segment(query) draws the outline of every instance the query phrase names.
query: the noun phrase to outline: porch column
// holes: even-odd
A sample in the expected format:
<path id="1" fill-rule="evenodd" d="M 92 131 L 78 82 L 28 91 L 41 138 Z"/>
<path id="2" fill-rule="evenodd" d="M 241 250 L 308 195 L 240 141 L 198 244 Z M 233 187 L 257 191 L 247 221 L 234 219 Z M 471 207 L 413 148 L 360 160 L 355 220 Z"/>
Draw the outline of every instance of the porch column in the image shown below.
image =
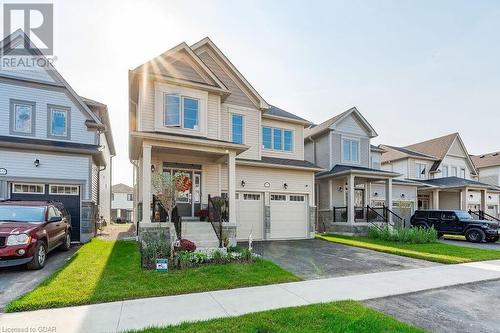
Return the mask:
<path id="1" fill-rule="evenodd" d="M 371 206 L 371 182 L 367 182 L 365 185 L 365 196 L 364 201 L 366 207 L 368 205 Z"/>
<path id="2" fill-rule="evenodd" d="M 392 179 L 390 178 L 385 181 L 385 204 L 386 208 L 392 211 L 393 208 L 392 203 L 393 201 L 392 196 L 393 198 L 392 189 Z M 392 214 L 388 213 L 390 214 L 387 214 L 388 222 L 391 223 L 393 219 L 392 218 Z"/>
<path id="3" fill-rule="evenodd" d="M 229 221 L 232 223 L 236 223 L 236 193 L 235 189 L 236 185 L 236 178 L 235 163 L 236 155 L 234 151 L 229 152 L 228 159 L 228 186 L 229 208 Z"/>
<path id="4" fill-rule="evenodd" d="M 143 161 L 142 165 L 143 169 L 142 174 L 142 192 L 143 190 L 142 199 L 142 223 L 151 223 L 151 208 L 150 210 L 152 198 L 151 183 L 151 151 L 152 145 L 143 145 Z"/>
<path id="5" fill-rule="evenodd" d="M 467 211 L 468 209 L 468 189 L 466 186 L 465 188 L 461 190 L 461 210 L 463 210 Z"/>
<path id="6" fill-rule="evenodd" d="M 355 189 L 355 179 L 354 175 L 350 174 L 348 177 L 347 181 L 348 185 L 347 202 L 347 222 L 350 223 L 354 223 L 355 221 L 355 197 L 354 193 Z"/>
<path id="7" fill-rule="evenodd" d="M 439 209 L 439 190 L 433 190 L 432 195 L 432 202 L 433 204 L 432 208 L 436 210 L 437 209 Z"/>
<path id="8" fill-rule="evenodd" d="M 481 190 L 481 194 L 480 209 L 481 210 L 484 212 L 486 212 L 487 204 L 487 190 Z"/>

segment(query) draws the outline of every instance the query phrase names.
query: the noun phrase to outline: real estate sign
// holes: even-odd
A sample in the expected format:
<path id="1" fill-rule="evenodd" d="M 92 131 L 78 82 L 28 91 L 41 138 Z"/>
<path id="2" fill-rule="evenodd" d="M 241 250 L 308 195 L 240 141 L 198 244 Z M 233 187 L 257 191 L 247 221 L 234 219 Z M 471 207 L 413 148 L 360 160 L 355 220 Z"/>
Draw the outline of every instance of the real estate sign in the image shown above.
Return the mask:
<path id="1" fill-rule="evenodd" d="M 161 272 L 168 272 L 168 259 L 156 259 L 156 271 Z"/>

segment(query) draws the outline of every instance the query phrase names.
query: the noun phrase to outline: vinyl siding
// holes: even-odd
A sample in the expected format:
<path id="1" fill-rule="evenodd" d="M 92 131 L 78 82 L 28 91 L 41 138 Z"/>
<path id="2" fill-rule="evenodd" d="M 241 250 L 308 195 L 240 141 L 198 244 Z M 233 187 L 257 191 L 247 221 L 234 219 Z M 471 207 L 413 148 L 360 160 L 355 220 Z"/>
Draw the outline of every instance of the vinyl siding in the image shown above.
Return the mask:
<path id="1" fill-rule="evenodd" d="M 500 167 L 492 167 L 490 168 L 481 168 L 479 171 L 479 181 L 485 183 L 493 185 L 498 186 L 500 185 Z"/>
<path id="2" fill-rule="evenodd" d="M 460 193 L 458 192 L 440 192 L 439 195 L 439 208 L 442 209 L 456 210 L 460 209 L 460 203 L 461 205 L 460 197 Z"/>
<path id="3" fill-rule="evenodd" d="M 401 176 L 396 177 L 401 179 L 408 178 L 415 178 L 409 175 L 409 167 L 410 159 L 404 159 L 400 160 L 394 161 L 390 163 L 386 163 L 382 165 L 382 170 L 395 172 L 401 174 Z M 413 167 L 413 173 L 415 172 Z"/>
<path id="4" fill-rule="evenodd" d="M 36 70 L 24 70 L 17 68 L 14 70 L 9 70 L 8 68 L 4 68 L 0 70 L 0 75 L 4 75 L 14 77 L 33 80 L 55 83 L 56 81 L 48 74 L 46 70 L 38 67 Z"/>
<path id="5" fill-rule="evenodd" d="M 293 151 L 291 152 L 268 150 L 262 148 L 262 156 L 274 157 L 291 159 L 304 160 L 304 147 L 303 126 L 301 125 L 281 121 L 262 118 L 262 127 L 265 126 L 271 127 L 280 128 L 293 131 Z M 259 128 L 259 133 L 261 133 L 261 128 Z"/>
<path id="6" fill-rule="evenodd" d="M 244 131 L 243 136 L 244 144 L 250 147 L 249 149 L 238 156 L 239 158 L 252 159 L 260 159 L 260 137 L 261 111 L 254 109 L 244 108 L 224 103 L 222 105 L 221 124 L 222 140 L 232 141 L 232 127 L 231 118 L 232 114 L 238 114 L 244 116 Z"/>
<path id="7" fill-rule="evenodd" d="M 155 95 L 154 84 L 152 80 L 139 80 L 139 89 L 140 89 L 138 106 L 139 118 L 139 125 L 138 129 L 141 131 L 154 131 L 154 115 Z"/>
<path id="8" fill-rule="evenodd" d="M 351 115 L 347 117 L 339 123 L 334 126 L 334 130 L 344 133 L 346 133 L 358 136 L 367 136 L 367 131 L 361 123 L 351 114 Z"/>
<path id="9" fill-rule="evenodd" d="M 462 157 L 466 158 L 467 156 L 467 154 L 463 149 L 458 140 L 459 139 L 455 139 L 450 148 L 448 154 Z"/>
<path id="10" fill-rule="evenodd" d="M 208 100 L 207 107 L 208 111 L 207 120 L 208 125 L 207 126 L 207 135 L 209 138 L 220 139 L 220 134 L 219 132 L 220 126 L 219 126 L 221 114 L 220 101 L 220 96 L 213 94 L 208 94 Z"/>
<path id="11" fill-rule="evenodd" d="M 91 171 L 91 199 L 94 203 L 98 204 L 98 193 L 99 187 L 98 166 L 93 163 L 92 162 Z"/>
<path id="12" fill-rule="evenodd" d="M 416 186 L 412 186 L 400 185 L 393 184 L 393 190 L 392 201 L 400 201 L 402 200 L 407 201 L 411 201 L 416 202 L 417 196 Z M 385 184 L 381 183 L 371 183 L 371 190 L 370 197 L 372 201 L 381 201 L 385 200 Z M 402 194 L 405 194 L 403 199 Z M 377 195 L 374 194 L 377 193 Z"/>
<path id="13" fill-rule="evenodd" d="M 341 134 L 333 132 L 332 132 L 330 138 L 331 136 L 331 143 L 330 145 L 331 149 L 331 153 L 330 155 L 332 160 L 331 165 L 333 167 L 338 164 L 342 164 L 341 149 Z"/>
<path id="14" fill-rule="evenodd" d="M 89 177 L 89 162 L 91 158 L 89 156 L 62 154 L 54 154 L 39 152 L 20 151 L 8 150 L 0 150 L 0 159 L 2 167 L 8 170 L 8 175 L 0 177 L 7 179 L 31 179 L 56 180 L 61 181 L 66 180 L 70 183 L 76 182 L 85 184 L 85 195 L 84 199 L 89 199 L 90 182 Z M 40 167 L 35 167 L 33 161 L 38 158 L 40 162 Z"/>
<path id="15" fill-rule="evenodd" d="M 196 82 L 205 83 L 205 80 L 195 71 L 193 67 L 187 59 L 184 58 L 179 60 L 171 62 L 169 67 L 170 71 L 167 71 L 169 75 L 174 77 L 187 80 Z"/>
<path id="16" fill-rule="evenodd" d="M 465 167 L 465 171 L 466 179 L 471 179 L 471 170 L 468 163 L 466 158 L 455 157 L 447 155 L 443 160 L 439 168 L 440 169 L 442 170 L 444 165 L 448 165 L 448 168 L 449 176 L 452 176 L 452 167 L 457 167 L 457 176 L 460 177 L 460 169 Z M 438 173 L 434 175 L 436 178 L 444 176 L 441 174 L 443 173 Z"/>
<path id="17" fill-rule="evenodd" d="M 331 167 L 329 149 L 330 151 L 330 147 L 329 138 L 331 137 L 327 133 L 315 139 L 316 151 L 316 161 L 314 161 L 314 157 L 310 162 L 311 162 L 325 169 L 330 170 Z M 311 152 L 311 154 L 314 154 L 312 145 L 308 148 Z"/>
<path id="18" fill-rule="evenodd" d="M 89 131 L 84 124 L 87 119 L 91 117 L 85 113 L 63 92 L 44 89 L 39 89 L 31 87 L 0 83 L 0 135 L 10 135 L 10 99 L 14 99 L 32 102 L 36 103 L 35 110 L 35 137 L 46 140 L 67 141 L 48 137 L 47 118 L 48 113 L 47 108 L 48 104 L 63 106 L 71 108 L 70 124 L 71 126 L 71 142 L 90 144 L 95 144 L 96 139 L 96 135 L 94 131 Z"/>
<path id="19" fill-rule="evenodd" d="M 412 179 L 428 179 L 430 178 L 429 171 L 433 165 L 433 161 L 424 160 L 420 160 L 412 158 L 408 159 L 409 166 L 408 170 L 408 174 L 407 178 Z M 416 163 L 426 164 L 425 173 L 426 173 L 425 178 L 417 178 L 416 175 Z M 451 168 L 450 170 L 449 169 L 451 175 Z"/>
<path id="20" fill-rule="evenodd" d="M 307 139 L 304 144 L 304 159 L 312 163 L 315 163 L 314 156 L 314 143 Z"/>

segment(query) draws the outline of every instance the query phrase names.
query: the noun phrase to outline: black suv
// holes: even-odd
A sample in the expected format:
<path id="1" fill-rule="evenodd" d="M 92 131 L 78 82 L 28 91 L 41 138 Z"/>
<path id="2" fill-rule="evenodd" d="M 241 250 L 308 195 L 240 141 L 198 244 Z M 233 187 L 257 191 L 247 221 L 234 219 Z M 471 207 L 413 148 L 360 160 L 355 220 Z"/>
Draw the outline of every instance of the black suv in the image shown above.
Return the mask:
<path id="1" fill-rule="evenodd" d="M 475 220 L 468 212 L 457 210 L 417 210 L 411 218 L 411 225 L 414 227 L 422 227 L 427 228 L 434 227 L 436 230 L 439 238 L 446 234 L 464 235 L 468 241 L 477 243 L 482 241 L 493 242 L 498 241 L 500 236 L 498 232 L 499 224 L 496 222 L 485 220 Z"/>

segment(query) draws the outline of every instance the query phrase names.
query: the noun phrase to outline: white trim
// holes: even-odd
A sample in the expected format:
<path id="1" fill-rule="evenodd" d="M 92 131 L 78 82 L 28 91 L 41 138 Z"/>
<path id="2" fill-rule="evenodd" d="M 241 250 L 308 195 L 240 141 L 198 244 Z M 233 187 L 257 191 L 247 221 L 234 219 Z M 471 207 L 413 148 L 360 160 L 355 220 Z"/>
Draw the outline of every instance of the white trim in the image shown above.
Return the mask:
<path id="1" fill-rule="evenodd" d="M 228 109 L 229 117 L 229 141 L 233 143 L 234 143 L 233 136 L 233 116 L 238 116 L 242 117 L 242 125 L 241 123 L 242 129 L 242 134 L 241 132 L 242 138 L 242 142 L 240 143 L 235 143 L 237 144 L 246 144 L 246 136 L 247 138 L 246 131 L 246 115 L 243 113 L 235 112 L 231 112 L 231 108 Z"/>
<path id="2" fill-rule="evenodd" d="M 200 132 L 200 127 L 201 129 L 200 122 L 200 111 L 201 99 L 199 98 L 181 94 L 179 93 L 173 93 L 163 92 L 163 126 L 169 128 L 178 128 L 184 130 Z M 169 96 L 178 96 L 179 100 L 179 124 L 166 125 L 166 112 L 167 111 L 166 104 L 166 98 Z M 191 128 L 185 127 L 184 120 L 185 115 L 184 104 L 185 99 L 195 100 L 197 103 L 197 118 L 195 128 Z"/>
<path id="3" fill-rule="evenodd" d="M 79 196 L 80 194 L 80 187 L 79 185 L 69 184 L 49 184 L 49 195 L 62 195 Z M 52 187 L 63 187 L 65 188 L 64 191 L 65 193 L 52 193 Z M 78 193 L 67 193 L 66 192 L 66 187 L 75 188 L 76 188 L 77 192 Z"/>
<path id="4" fill-rule="evenodd" d="M 295 130 L 290 128 L 271 126 L 266 125 L 262 125 L 261 128 L 261 136 L 262 144 L 261 146 L 262 150 L 267 151 L 284 153 L 289 154 L 294 154 L 295 150 Z M 271 148 L 266 148 L 264 147 L 263 138 L 263 129 L 265 128 L 270 128 L 271 130 Z M 281 138 L 281 149 L 275 149 L 274 146 L 274 130 L 276 129 L 281 130 L 282 133 Z M 292 145 L 291 150 L 285 150 L 285 146 L 284 135 L 285 131 L 287 131 L 291 132 Z"/>
<path id="5" fill-rule="evenodd" d="M 19 183 L 12 183 L 12 188 L 11 193 L 16 194 L 29 194 L 42 195 L 46 194 L 45 191 L 45 184 L 29 183 L 21 183 L 17 182 Z M 43 191 L 42 192 L 18 191 L 15 190 L 16 185 L 34 186 L 40 187 L 41 186 Z"/>
<path id="6" fill-rule="evenodd" d="M 341 135 L 341 159 L 342 163 L 354 164 L 359 165 L 361 162 L 361 140 L 362 139 L 351 136 L 345 135 Z M 344 157 L 344 140 L 355 141 L 357 142 L 357 154 L 358 160 L 356 161 L 352 160 L 352 144 L 348 145 L 350 146 L 350 151 L 351 159 L 349 160 L 345 160 Z"/>

